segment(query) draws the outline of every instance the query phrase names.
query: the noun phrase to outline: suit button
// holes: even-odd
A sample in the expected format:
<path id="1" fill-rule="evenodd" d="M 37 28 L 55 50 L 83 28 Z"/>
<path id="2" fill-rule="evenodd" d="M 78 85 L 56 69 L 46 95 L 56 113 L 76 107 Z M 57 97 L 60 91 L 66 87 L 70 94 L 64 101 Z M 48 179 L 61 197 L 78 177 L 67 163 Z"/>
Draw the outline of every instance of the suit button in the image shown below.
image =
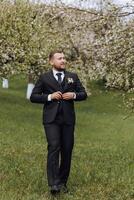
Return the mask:
<path id="1" fill-rule="evenodd" d="M 58 105 L 60 103 L 58 100 Z"/>

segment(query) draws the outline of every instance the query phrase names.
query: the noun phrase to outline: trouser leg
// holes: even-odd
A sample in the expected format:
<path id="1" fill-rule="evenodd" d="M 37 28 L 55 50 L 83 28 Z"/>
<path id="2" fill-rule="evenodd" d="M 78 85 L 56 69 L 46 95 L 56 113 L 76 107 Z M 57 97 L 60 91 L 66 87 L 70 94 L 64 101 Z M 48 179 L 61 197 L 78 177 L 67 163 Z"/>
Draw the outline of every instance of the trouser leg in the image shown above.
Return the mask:
<path id="1" fill-rule="evenodd" d="M 48 148 L 47 163 L 47 171 L 48 185 L 50 186 L 59 184 L 60 180 L 59 179 L 59 156 L 61 145 L 61 139 L 60 141 L 61 135 L 61 128 L 58 124 L 54 123 L 50 124 L 45 125 L 45 131 L 48 144 Z"/>
<path id="2" fill-rule="evenodd" d="M 62 127 L 61 140 L 61 156 L 60 173 L 60 177 L 61 183 L 67 183 L 68 178 L 69 176 L 71 164 L 71 160 L 73 147 L 74 143 L 74 125 L 68 125 L 64 124 Z"/>

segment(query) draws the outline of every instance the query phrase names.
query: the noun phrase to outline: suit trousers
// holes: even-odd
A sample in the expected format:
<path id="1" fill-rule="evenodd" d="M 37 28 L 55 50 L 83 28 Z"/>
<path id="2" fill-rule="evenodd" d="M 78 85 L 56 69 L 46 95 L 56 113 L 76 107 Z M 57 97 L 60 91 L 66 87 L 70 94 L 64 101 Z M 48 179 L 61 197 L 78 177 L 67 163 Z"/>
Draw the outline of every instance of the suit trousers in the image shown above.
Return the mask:
<path id="1" fill-rule="evenodd" d="M 48 185 L 50 186 L 54 185 L 58 185 L 62 183 L 65 183 L 66 185 L 69 176 L 70 170 L 72 153 L 74 142 L 74 124 L 68 124 L 63 121 L 63 115 L 59 114 L 56 118 L 54 122 L 50 123 L 44 125 L 45 132 L 48 145 L 47 150 L 48 148 L 47 161 L 47 171 Z"/>

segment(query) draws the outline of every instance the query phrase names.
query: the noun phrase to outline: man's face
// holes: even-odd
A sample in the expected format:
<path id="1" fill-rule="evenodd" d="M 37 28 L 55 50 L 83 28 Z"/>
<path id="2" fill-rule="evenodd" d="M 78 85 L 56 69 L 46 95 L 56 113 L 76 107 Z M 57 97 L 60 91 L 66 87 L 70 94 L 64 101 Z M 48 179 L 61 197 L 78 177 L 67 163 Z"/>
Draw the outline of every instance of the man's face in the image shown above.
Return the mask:
<path id="1" fill-rule="evenodd" d="M 65 65 L 66 61 L 64 54 L 65 53 L 55 53 L 52 58 L 51 57 L 50 63 L 56 70 L 61 71 L 65 69 Z"/>

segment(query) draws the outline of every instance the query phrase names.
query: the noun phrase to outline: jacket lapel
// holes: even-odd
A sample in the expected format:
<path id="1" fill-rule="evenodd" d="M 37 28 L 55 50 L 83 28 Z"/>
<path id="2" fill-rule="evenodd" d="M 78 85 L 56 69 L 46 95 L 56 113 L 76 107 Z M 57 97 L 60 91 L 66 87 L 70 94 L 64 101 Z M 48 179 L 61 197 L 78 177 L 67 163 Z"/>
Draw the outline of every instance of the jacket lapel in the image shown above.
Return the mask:
<path id="1" fill-rule="evenodd" d="M 50 70 L 48 78 L 49 78 L 49 84 L 55 89 L 59 90 L 59 86 L 58 82 L 55 78 L 53 74 L 53 72 L 54 71 Z"/>
<path id="2" fill-rule="evenodd" d="M 64 80 L 63 80 L 65 83 L 63 90 L 64 92 L 68 87 L 68 82 L 69 74 L 66 70 L 65 73 Z"/>

